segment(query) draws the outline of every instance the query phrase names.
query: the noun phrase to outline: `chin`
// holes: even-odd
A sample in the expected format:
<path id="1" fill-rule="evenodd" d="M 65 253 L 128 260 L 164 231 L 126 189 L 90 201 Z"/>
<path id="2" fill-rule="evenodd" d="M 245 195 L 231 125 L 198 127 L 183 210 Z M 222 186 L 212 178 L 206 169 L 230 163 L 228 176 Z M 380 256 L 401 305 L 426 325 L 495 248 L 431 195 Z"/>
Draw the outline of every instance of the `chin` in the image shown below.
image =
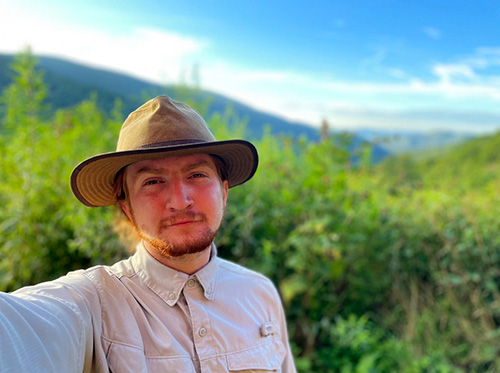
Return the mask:
<path id="1" fill-rule="evenodd" d="M 169 258 L 175 258 L 190 254 L 194 254 L 202 252 L 211 246 L 214 239 L 218 231 L 208 230 L 199 237 L 189 240 L 184 240 L 178 243 L 158 238 L 154 238 L 144 233 L 141 233 L 141 238 L 155 249 L 161 256 Z"/>

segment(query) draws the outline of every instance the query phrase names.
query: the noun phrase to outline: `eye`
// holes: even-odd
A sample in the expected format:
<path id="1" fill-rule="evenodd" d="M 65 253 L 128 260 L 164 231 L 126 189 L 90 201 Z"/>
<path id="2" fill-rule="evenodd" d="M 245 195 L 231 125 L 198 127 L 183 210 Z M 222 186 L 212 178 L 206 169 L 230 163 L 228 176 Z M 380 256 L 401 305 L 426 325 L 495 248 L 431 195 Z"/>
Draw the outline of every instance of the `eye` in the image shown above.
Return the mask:
<path id="1" fill-rule="evenodd" d="M 160 183 L 161 181 L 158 179 L 148 179 L 150 180 L 146 180 L 143 184 L 144 186 L 155 185 Z"/>
<path id="2" fill-rule="evenodd" d="M 191 175 L 191 178 L 201 178 L 206 177 L 206 175 L 202 173 L 195 173 Z"/>

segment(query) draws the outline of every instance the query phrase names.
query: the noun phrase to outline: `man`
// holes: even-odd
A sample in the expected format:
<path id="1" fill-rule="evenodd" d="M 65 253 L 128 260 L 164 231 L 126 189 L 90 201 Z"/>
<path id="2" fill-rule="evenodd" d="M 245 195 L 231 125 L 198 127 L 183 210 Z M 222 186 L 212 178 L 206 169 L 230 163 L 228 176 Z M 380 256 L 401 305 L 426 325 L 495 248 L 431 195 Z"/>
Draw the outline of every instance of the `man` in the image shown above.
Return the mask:
<path id="1" fill-rule="evenodd" d="M 110 267 L 100 266 L 71 273 L 57 280 L 21 289 L 11 294 L 0 294 L 0 371 L 119 372 L 165 372 L 296 371 L 287 339 L 285 318 L 278 294 L 270 281 L 261 275 L 219 258 L 213 241 L 221 223 L 229 189 L 250 179 L 256 171 L 258 160 L 256 149 L 251 143 L 240 140 L 216 141 L 201 116 L 188 106 L 162 96 L 147 102 L 128 117 L 121 129 L 116 152 L 98 155 L 81 163 L 72 173 L 71 184 L 75 196 L 86 206 L 118 205 L 134 227 L 142 241 L 133 256 Z"/>

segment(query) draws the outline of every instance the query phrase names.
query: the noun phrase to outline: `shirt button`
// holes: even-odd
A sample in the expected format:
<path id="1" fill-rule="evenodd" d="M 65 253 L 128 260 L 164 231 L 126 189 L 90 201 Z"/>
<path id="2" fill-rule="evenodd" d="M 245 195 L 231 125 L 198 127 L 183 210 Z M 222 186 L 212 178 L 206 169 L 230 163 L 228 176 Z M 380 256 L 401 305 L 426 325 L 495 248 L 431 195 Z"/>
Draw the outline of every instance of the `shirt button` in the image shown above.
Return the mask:
<path id="1" fill-rule="evenodd" d="M 168 298 L 171 300 L 173 300 L 175 297 L 175 293 L 172 292 L 168 294 Z"/>
<path id="2" fill-rule="evenodd" d="M 195 280 L 193 279 L 189 279 L 187 283 L 188 287 L 193 287 L 195 284 Z"/>
<path id="3" fill-rule="evenodd" d="M 201 328 L 200 328 L 198 333 L 200 337 L 204 337 L 207 333 L 207 330 L 203 327 Z"/>

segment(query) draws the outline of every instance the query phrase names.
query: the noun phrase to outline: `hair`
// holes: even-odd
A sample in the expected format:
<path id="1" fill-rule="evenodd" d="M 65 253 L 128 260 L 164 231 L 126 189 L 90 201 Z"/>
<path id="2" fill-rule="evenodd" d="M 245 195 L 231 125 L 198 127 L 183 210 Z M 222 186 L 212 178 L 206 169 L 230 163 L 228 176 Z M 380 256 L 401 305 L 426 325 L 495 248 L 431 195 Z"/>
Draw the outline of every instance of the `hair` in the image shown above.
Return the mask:
<path id="1" fill-rule="evenodd" d="M 124 176 L 125 167 L 123 167 L 123 168 L 119 170 L 115 177 L 115 181 L 113 186 L 113 190 L 116 204 L 120 203 L 120 202 L 125 200 L 127 196 Z"/>
<path id="2" fill-rule="evenodd" d="M 214 161 L 218 173 L 219 179 L 220 177 L 221 182 L 228 180 L 228 175 L 227 166 L 224 160 L 218 156 L 216 155 L 210 154 L 210 155 Z"/>

